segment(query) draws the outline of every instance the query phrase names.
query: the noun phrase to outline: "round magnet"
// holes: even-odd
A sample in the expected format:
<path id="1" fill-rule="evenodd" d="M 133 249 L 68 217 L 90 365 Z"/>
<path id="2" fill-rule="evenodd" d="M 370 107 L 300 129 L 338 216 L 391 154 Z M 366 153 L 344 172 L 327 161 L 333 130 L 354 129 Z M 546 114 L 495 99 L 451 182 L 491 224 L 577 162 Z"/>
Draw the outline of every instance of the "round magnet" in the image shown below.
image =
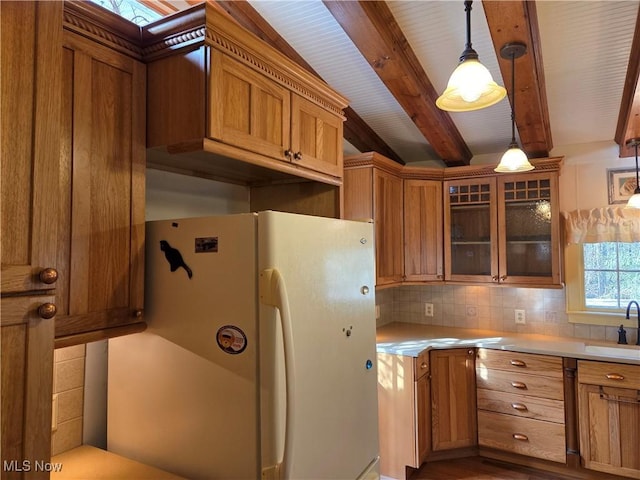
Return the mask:
<path id="1" fill-rule="evenodd" d="M 216 340 L 219 347 L 225 352 L 231 354 L 238 354 L 243 352 L 247 345 L 247 338 L 244 332 L 239 327 L 232 325 L 225 325 L 218 330 L 216 336 Z"/>

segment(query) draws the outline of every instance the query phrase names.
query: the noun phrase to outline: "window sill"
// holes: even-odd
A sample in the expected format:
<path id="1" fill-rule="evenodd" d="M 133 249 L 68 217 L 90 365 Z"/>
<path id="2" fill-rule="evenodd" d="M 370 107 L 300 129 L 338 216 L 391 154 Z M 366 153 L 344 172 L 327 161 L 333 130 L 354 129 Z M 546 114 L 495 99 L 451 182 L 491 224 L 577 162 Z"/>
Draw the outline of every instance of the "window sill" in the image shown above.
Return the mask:
<path id="1" fill-rule="evenodd" d="M 624 327 L 637 328 L 637 319 L 634 315 L 629 321 L 625 317 L 623 313 L 615 312 L 617 313 L 578 311 L 567 311 L 568 319 L 569 323 L 575 323 L 606 326 L 614 326 L 618 327 L 621 323 Z"/>

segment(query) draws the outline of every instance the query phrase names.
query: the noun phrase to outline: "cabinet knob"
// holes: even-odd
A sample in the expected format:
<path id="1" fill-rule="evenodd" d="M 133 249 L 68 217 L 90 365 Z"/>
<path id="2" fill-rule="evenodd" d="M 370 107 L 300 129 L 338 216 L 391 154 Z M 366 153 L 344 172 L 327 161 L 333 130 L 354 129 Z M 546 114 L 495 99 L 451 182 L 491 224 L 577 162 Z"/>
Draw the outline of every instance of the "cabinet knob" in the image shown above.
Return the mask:
<path id="1" fill-rule="evenodd" d="M 529 440 L 527 436 L 523 434 L 515 433 L 511 436 L 516 440 L 521 441 L 527 441 Z"/>
<path id="2" fill-rule="evenodd" d="M 293 151 L 289 149 L 286 149 L 284 152 L 284 156 L 290 159 L 293 155 Z"/>
<path id="3" fill-rule="evenodd" d="M 469 354 L 467 355 L 474 355 L 475 353 L 473 349 L 469 349 L 467 353 Z"/>
<path id="4" fill-rule="evenodd" d="M 298 161 L 302 159 L 302 152 L 298 151 L 300 152 L 296 152 L 293 156 L 293 159 Z"/>
<path id="5" fill-rule="evenodd" d="M 134 311 L 134 317 L 139 319 L 143 317 L 143 311 L 144 310 L 138 309 Z"/>
<path id="6" fill-rule="evenodd" d="M 57 312 L 57 308 L 55 304 L 51 303 L 44 303 L 38 307 L 37 312 L 39 317 L 43 319 L 50 319 L 55 316 Z"/>
<path id="7" fill-rule="evenodd" d="M 44 268 L 38 275 L 40 281 L 45 284 L 51 284 L 55 283 L 58 279 L 58 273 L 56 269 L 52 268 Z"/>
<path id="8" fill-rule="evenodd" d="M 500 281 L 503 281 L 507 279 L 507 275 L 504 275 L 500 276 Z"/>
<path id="9" fill-rule="evenodd" d="M 514 388 L 521 389 L 527 389 L 527 387 L 525 383 L 521 382 L 513 381 L 515 382 L 511 382 L 511 384 Z"/>
<path id="10" fill-rule="evenodd" d="M 491 277 L 493 282 L 497 282 L 499 278 L 497 275 L 495 275 Z"/>
<path id="11" fill-rule="evenodd" d="M 625 377 L 623 375 L 616 373 L 608 373 L 610 374 L 606 374 L 606 378 L 610 380 L 622 381 Z"/>
<path id="12" fill-rule="evenodd" d="M 436 277 L 438 280 L 442 280 L 443 279 L 443 275 L 442 274 L 438 274 L 437 276 L 436 274 Z"/>
<path id="13" fill-rule="evenodd" d="M 426 362 L 422 362 L 420 366 L 421 369 L 426 369 L 428 368 L 428 364 Z"/>

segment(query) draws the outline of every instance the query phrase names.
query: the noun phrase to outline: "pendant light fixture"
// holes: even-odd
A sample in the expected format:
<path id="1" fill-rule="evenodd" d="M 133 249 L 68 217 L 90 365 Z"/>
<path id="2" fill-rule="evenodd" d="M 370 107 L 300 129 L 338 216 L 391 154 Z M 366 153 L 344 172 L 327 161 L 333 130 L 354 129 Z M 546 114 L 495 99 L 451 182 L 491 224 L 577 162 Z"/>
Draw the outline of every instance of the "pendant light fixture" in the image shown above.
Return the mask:
<path id="1" fill-rule="evenodd" d="M 635 160 L 636 182 L 636 186 L 633 195 L 629 199 L 627 204 L 625 208 L 629 208 L 640 209 L 640 190 L 638 162 L 638 146 L 640 143 L 640 138 L 635 138 L 628 141 L 627 145 L 635 147 Z"/>
<path id="2" fill-rule="evenodd" d="M 437 107 L 445 111 L 460 112 L 478 110 L 495 104 L 506 96 L 505 88 L 496 84 L 487 68 L 479 62 L 477 52 L 472 48 L 470 28 L 471 9 L 472 1 L 464 1 L 466 16 L 466 40 L 465 49 L 460 57 L 460 62 L 450 77 L 447 87 L 444 92 L 436 101 Z"/>
<path id="3" fill-rule="evenodd" d="M 501 173 L 510 172 L 521 172 L 531 170 L 535 168 L 530 164 L 526 155 L 520 148 L 515 137 L 515 95 L 516 91 L 515 86 L 515 59 L 521 57 L 526 51 L 526 45 L 518 42 L 506 43 L 501 49 L 500 53 L 502 58 L 511 59 L 511 65 L 512 69 L 511 82 L 512 95 L 511 102 L 511 121 L 512 137 L 508 149 L 503 155 L 499 164 L 494 170 Z"/>

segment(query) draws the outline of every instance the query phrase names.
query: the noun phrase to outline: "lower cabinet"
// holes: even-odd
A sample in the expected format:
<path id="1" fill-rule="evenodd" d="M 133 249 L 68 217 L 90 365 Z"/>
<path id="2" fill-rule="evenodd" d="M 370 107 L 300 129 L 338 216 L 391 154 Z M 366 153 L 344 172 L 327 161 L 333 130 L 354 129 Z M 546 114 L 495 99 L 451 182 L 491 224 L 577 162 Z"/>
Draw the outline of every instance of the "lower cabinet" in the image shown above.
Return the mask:
<path id="1" fill-rule="evenodd" d="M 476 362 L 477 376 L 478 442 L 481 447 L 489 447 L 505 451 L 562 463 L 566 462 L 566 451 L 563 376 L 562 358 L 543 355 L 527 354 L 504 351 L 490 350 L 479 348 Z"/>
<path id="2" fill-rule="evenodd" d="M 432 451 L 437 451 L 476 446 L 477 441 L 475 359 L 475 349 L 461 348 L 457 349 L 432 350 L 430 358 L 431 370 L 431 381 Z"/>
<path id="3" fill-rule="evenodd" d="M 414 357 L 384 353 L 378 353 L 378 385 L 380 452 L 380 471 L 382 475 L 402 480 L 406 479 L 406 467 L 419 468 L 430 451 L 430 395 L 429 352 L 425 350 L 418 357 Z"/>
<path id="4" fill-rule="evenodd" d="M 590 361 L 578 361 L 578 402 L 581 458 L 585 468 L 636 479 L 640 478 L 640 366 Z"/>

